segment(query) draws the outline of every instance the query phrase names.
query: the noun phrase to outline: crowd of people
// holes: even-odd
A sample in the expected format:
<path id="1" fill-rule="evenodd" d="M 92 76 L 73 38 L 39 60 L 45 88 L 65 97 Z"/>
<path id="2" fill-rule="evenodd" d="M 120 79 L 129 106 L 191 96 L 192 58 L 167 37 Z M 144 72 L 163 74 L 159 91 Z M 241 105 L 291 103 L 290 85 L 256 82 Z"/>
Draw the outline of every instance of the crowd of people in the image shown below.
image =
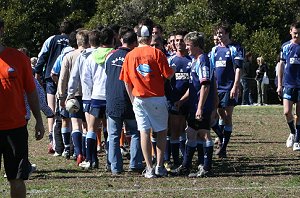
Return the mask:
<path id="1" fill-rule="evenodd" d="M 11 195 L 23 195 L 26 190 L 24 182 L 33 170 L 28 158 L 28 136 L 25 122 L 31 118 L 25 116 L 25 110 L 32 111 L 37 123 L 35 128 L 37 141 L 44 137 L 44 130 L 39 109 L 42 108 L 48 120 L 49 142 L 48 152 L 56 156 L 62 156 L 68 159 L 74 159 L 79 167 L 85 169 L 97 169 L 99 165 L 98 152 L 103 148 L 106 153 L 106 170 L 117 176 L 124 172 L 123 159 L 125 140 L 128 146 L 129 171 L 142 173 L 145 178 L 171 176 L 210 177 L 213 173 L 213 152 L 222 159 L 228 156 L 227 148 L 233 131 L 232 115 L 237 104 L 241 82 L 243 89 L 243 104 L 250 104 L 248 85 L 252 59 L 251 53 L 245 53 L 243 47 L 231 39 L 232 33 L 230 25 L 225 22 L 218 23 L 214 29 L 214 46 L 210 52 L 205 52 L 204 47 L 207 42 L 203 33 L 194 31 L 190 32 L 182 29 L 173 32 L 164 43 L 162 27 L 147 18 L 143 20 L 134 28 L 113 25 L 106 27 L 98 27 L 90 31 L 81 28 L 76 30 L 71 22 L 66 20 L 60 24 L 60 34 L 49 37 L 43 44 L 37 60 L 32 57 L 32 68 L 29 58 L 17 50 L 0 45 L 1 85 L 1 108 L 6 112 L 0 124 L 0 140 L 10 152 L 1 148 L 6 173 L 11 186 Z M 298 70 L 300 50 L 299 46 L 300 22 L 291 25 L 290 32 L 292 39 L 282 46 L 280 61 L 277 68 L 278 76 L 278 94 L 283 97 L 284 112 L 291 132 L 287 141 L 287 147 L 293 147 L 293 151 L 300 150 L 300 125 L 298 112 L 300 108 L 296 108 L 297 121 L 295 126 L 293 112 L 293 104 L 299 105 Z M 266 75 L 268 68 L 262 57 L 257 57 L 259 67 L 256 71 L 259 104 L 266 104 Z M 66 109 L 67 102 L 74 98 L 80 105 L 77 111 Z M 197 167 L 194 173 L 192 162 L 197 151 Z M 4 22 L 0 19 L 0 37 L 4 30 Z M 218 137 L 214 142 L 210 133 L 211 128 Z M 46 99 L 42 88 L 41 84 L 45 87 Z M 11 98 L 10 105 L 4 102 Z M 28 109 L 23 101 L 28 101 Z"/>

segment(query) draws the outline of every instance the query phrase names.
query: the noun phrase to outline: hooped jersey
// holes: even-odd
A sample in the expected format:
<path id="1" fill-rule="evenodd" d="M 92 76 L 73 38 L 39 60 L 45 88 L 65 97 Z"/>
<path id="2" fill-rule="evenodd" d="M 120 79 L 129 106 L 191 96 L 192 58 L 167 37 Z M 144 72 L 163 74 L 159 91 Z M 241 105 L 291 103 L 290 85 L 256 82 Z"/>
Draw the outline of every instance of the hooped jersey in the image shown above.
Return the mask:
<path id="1" fill-rule="evenodd" d="M 213 110 L 214 106 L 214 72 L 213 67 L 211 67 L 209 59 L 207 55 L 208 54 L 202 54 L 197 60 L 193 59 L 190 75 L 189 92 L 189 112 L 194 113 L 197 111 L 199 99 L 200 97 L 200 92 L 201 86 L 205 83 L 209 83 L 210 87 L 209 94 L 205 102 L 203 110 L 205 112 L 210 112 Z"/>
<path id="2" fill-rule="evenodd" d="M 189 87 L 189 78 L 192 60 L 193 59 L 189 56 L 181 56 L 173 55 L 175 56 L 171 56 L 168 60 L 170 66 L 174 69 L 175 73 L 172 79 L 171 80 L 166 82 L 165 90 L 167 99 L 172 102 L 175 102 L 179 100 L 185 93 Z"/>
<path id="3" fill-rule="evenodd" d="M 281 48 L 280 55 L 281 60 L 285 63 L 283 80 L 284 78 L 283 86 L 289 88 L 300 88 L 300 45 L 298 44 L 290 42 L 292 41 L 287 41 L 289 42 L 284 43 Z"/>
<path id="4" fill-rule="evenodd" d="M 215 69 L 216 73 L 217 85 L 218 92 L 226 92 L 231 90 L 233 86 L 235 79 L 235 69 L 238 68 L 242 68 L 244 59 L 244 51 L 242 47 L 238 44 L 232 44 L 224 47 L 219 45 L 212 48 L 211 55 L 210 53 L 211 66 Z"/>

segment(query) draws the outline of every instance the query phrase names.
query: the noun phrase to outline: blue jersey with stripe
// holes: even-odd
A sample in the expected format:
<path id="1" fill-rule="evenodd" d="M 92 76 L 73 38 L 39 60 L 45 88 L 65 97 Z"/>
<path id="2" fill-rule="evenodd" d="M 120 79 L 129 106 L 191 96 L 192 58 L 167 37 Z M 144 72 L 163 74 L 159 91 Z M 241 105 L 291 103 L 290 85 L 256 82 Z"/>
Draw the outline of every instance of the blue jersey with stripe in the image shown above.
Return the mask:
<path id="1" fill-rule="evenodd" d="M 193 60 L 191 68 L 190 76 L 189 91 L 189 112 L 192 113 L 196 113 L 200 96 L 200 92 L 201 86 L 205 83 L 209 83 L 210 87 L 209 94 L 206 100 L 203 108 L 203 112 L 210 112 L 213 110 L 214 106 L 214 74 L 213 68 L 211 67 L 209 59 L 207 55 L 208 54 L 203 54 L 198 58 L 199 59 Z"/>
<path id="2" fill-rule="evenodd" d="M 233 86 L 235 79 L 235 69 L 238 68 L 242 68 L 243 64 L 244 56 L 244 51 L 242 47 L 238 44 L 229 44 L 231 45 L 224 46 L 220 46 L 220 45 L 213 47 L 210 56 L 211 64 L 214 69 L 215 67 L 216 74 L 217 86 L 218 92 L 226 92 L 231 90 Z"/>
<path id="3" fill-rule="evenodd" d="M 300 45 L 298 44 L 290 42 L 292 41 L 287 41 L 289 42 L 284 43 L 281 48 L 280 55 L 281 60 L 285 63 L 283 80 L 284 78 L 283 86 L 289 88 L 300 88 Z"/>
<path id="4" fill-rule="evenodd" d="M 170 83 L 166 85 L 166 96 L 169 101 L 174 102 L 178 101 L 185 93 L 187 90 L 189 86 L 189 75 L 191 66 L 192 58 L 189 56 L 179 56 L 175 55 L 173 56 L 172 56 L 168 59 L 170 67 L 172 67 L 175 71 L 175 73 L 172 79 L 167 83 Z"/>

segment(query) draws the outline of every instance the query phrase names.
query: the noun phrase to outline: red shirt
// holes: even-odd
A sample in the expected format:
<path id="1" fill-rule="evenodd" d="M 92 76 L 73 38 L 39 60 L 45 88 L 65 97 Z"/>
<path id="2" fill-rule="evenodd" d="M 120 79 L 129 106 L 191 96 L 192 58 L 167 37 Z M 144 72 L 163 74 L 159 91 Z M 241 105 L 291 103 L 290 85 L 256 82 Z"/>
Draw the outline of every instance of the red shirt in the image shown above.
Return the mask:
<path id="1" fill-rule="evenodd" d="M 138 47 L 134 49 L 126 55 L 122 68 L 120 75 L 120 79 L 129 84 L 133 85 L 132 95 L 140 97 L 159 97 L 165 95 L 164 88 L 164 78 L 167 78 L 172 75 L 174 71 L 169 66 L 166 56 L 159 49 L 153 48 L 149 46 L 143 47 Z"/>
<path id="2" fill-rule="evenodd" d="M 5 48 L 0 54 L 0 118 L 0 130 L 7 130 L 21 127 L 26 125 L 25 114 L 26 114 L 24 98 L 24 93 L 32 93 L 35 89 L 35 85 L 33 79 L 32 70 L 29 58 L 24 54 L 15 49 L 11 48 Z"/>

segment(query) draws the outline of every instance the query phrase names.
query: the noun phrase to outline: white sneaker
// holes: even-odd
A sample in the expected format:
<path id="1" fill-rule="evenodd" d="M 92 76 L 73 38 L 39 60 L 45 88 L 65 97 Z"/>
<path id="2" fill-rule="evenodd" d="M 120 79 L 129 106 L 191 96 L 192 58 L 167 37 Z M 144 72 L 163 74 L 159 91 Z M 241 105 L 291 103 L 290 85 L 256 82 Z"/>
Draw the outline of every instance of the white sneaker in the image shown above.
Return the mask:
<path id="1" fill-rule="evenodd" d="M 163 166 L 156 166 L 155 169 L 155 175 L 161 177 L 167 176 L 168 174 L 167 169 Z"/>
<path id="2" fill-rule="evenodd" d="M 150 169 L 146 167 L 142 174 L 145 178 L 156 178 L 156 176 L 154 172 L 155 172 L 153 168 L 150 168 Z"/>
<path id="3" fill-rule="evenodd" d="M 293 146 L 293 151 L 300 151 L 300 143 L 294 143 Z"/>
<path id="4" fill-rule="evenodd" d="M 289 148 L 293 147 L 294 143 L 294 141 L 295 135 L 291 133 L 290 134 L 286 142 L 287 149 L 288 148 Z"/>
<path id="5" fill-rule="evenodd" d="M 83 162 L 79 164 L 79 168 L 80 167 L 87 170 L 91 168 L 91 163 L 86 161 L 83 161 Z"/>
<path id="6" fill-rule="evenodd" d="M 52 155 L 55 157 L 60 156 L 62 155 L 56 152 Z"/>

